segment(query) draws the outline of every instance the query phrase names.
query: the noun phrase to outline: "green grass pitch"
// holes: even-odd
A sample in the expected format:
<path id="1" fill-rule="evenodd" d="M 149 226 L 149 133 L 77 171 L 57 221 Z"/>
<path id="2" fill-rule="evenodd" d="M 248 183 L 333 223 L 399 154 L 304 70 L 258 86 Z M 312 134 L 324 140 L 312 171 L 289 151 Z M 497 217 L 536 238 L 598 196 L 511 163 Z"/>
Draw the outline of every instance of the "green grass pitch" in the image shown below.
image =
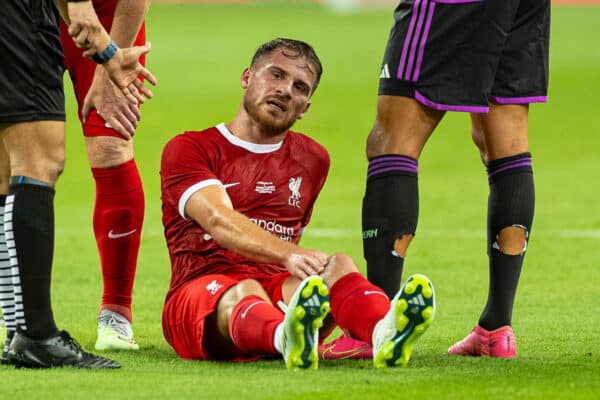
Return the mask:
<path id="1" fill-rule="evenodd" d="M 148 18 L 148 36 L 154 45 L 147 64 L 160 81 L 153 100 L 143 107 L 143 118 L 136 137 L 136 158 L 140 167 L 147 197 L 146 216 L 134 296 L 134 328 L 141 347 L 140 353 L 113 355 L 124 366 L 121 371 L 97 372 L 69 370 L 31 371 L 0 367 L 0 399 L 304 399 L 497 399 L 600 398 L 600 268 L 600 213 L 598 184 L 600 140 L 599 66 L 600 8 L 553 8 L 549 104 L 531 106 L 530 143 L 533 155 L 537 192 L 536 218 L 515 307 L 513 326 L 518 337 L 519 355 L 515 361 L 446 357 L 446 348 L 467 333 L 475 323 L 486 298 L 488 277 L 485 253 L 486 175 L 471 139 L 467 115 L 448 114 L 426 148 L 420 162 L 421 209 L 418 232 L 408 257 L 405 274 L 422 272 L 434 281 L 438 298 L 438 314 L 429 331 L 417 342 L 408 369 L 374 370 L 368 361 L 321 362 L 318 372 L 288 372 L 281 360 L 242 364 L 181 361 L 162 338 L 161 305 L 169 282 L 169 264 L 160 221 L 159 164 L 161 149 L 170 137 L 187 129 L 200 129 L 229 119 L 235 114 L 240 100 L 239 76 L 258 44 L 278 36 L 300 38 L 313 44 L 324 63 L 324 76 L 306 118 L 294 128 L 312 135 L 330 150 L 333 167 L 302 244 L 331 252 L 348 252 L 361 266 L 360 212 L 366 169 L 364 142 L 374 118 L 379 65 L 392 19 L 392 7 L 341 14 L 315 4 L 281 2 L 255 5 L 152 4 Z M 53 302 L 57 322 L 91 350 L 95 339 L 96 313 L 100 299 L 101 280 L 91 225 L 93 189 L 71 89 L 68 85 L 67 167 L 56 189 L 56 249 L 53 276 Z"/>

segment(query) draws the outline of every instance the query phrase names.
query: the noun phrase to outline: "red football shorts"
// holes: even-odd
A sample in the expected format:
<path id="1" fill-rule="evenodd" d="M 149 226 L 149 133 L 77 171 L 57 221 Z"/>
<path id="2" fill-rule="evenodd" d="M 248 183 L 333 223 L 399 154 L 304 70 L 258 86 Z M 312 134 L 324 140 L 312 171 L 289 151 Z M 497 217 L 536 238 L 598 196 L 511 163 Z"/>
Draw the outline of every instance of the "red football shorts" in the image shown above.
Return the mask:
<path id="1" fill-rule="evenodd" d="M 89 59 L 82 56 L 83 50 L 76 47 L 75 43 L 69 35 L 67 26 L 61 19 L 61 40 L 64 52 L 64 62 L 65 66 L 68 70 L 74 89 L 78 105 L 78 115 L 81 121 L 81 112 L 84 99 L 87 94 L 92 82 L 97 64 Z M 84 136 L 88 137 L 101 136 L 112 136 L 122 138 L 122 136 L 111 128 L 107 128 L 104 119 L 93 109 L 89 114 L 85 124 L 83 124 L 83 128 Z M 112 25 L 114 10 L 105 11 L 97 9 L 98 15 L 101 23 L 109 33 Z M 145 26 L 143 22 L 133 45 L 143 45 L 146 43 Z M 145 65 L 145 55 L 140 58 L 140 64 Z"/>
<path id="2" fill-rule="evenodd" d="M 218 354 L 218 349 L 206 349 L 203 339 L 206 318 L 216 311 L 219 300 L 228 289 L 245 279 L 256 279 L 264 288 L 272 303 L 276 305 L 282 298 L 282 285 L 291 274 L 285 272 L 267 277 L 254 278 L 241 274 L 211 274 L 198 277 L 181 286 L 167 299 L 163 311 L 162 319 L 164 335 L 167 341 L 181 358 L 205 360 L 211 359 Z"/>

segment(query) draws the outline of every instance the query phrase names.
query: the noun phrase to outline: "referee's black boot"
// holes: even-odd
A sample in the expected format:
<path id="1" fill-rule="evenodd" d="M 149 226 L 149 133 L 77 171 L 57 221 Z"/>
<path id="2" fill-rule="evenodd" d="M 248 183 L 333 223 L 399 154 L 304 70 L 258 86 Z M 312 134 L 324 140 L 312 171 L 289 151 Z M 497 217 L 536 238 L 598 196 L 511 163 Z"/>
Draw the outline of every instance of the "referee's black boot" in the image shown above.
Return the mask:
<path id="1" fill-rule="evenodd" d="M 21 332 L 17 332 L 9 346 L 8 355 L 9 360 L 18 367 L 33 368 L 46 368 L 70 366 L 72 367 L 92 369 L 113 369 L 120 368 L 120 364 L 115 361 L 86 352 L 66 331 L 61 331 L 55 336 L 45 339 L 35 340 L 27 337 Z"/>

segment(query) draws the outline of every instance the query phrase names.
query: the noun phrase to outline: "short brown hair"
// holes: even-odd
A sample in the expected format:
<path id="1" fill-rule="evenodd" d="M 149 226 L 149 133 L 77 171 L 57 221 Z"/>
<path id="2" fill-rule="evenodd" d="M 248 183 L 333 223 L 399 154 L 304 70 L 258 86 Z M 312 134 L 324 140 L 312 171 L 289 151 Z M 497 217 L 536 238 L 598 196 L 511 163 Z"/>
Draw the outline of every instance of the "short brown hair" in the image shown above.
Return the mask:
<path id="1" fill-rule="evenodd" d="M 259 46 L 254 55 L 251 62 L 251 66 L 253 66 L 263 57 L 270 54 L 280 48 L 291 50 L 294 54 L 284 53 L 285 56 L 292 58 L 300 58 L 304 57 L 315 69 L 316 78 L 312 90 L 311 94 L 315 92 L 318 86 L 323 71 L 321 62 L 312 46 L 303 41 L 283 38 L 276 38 Z"/>

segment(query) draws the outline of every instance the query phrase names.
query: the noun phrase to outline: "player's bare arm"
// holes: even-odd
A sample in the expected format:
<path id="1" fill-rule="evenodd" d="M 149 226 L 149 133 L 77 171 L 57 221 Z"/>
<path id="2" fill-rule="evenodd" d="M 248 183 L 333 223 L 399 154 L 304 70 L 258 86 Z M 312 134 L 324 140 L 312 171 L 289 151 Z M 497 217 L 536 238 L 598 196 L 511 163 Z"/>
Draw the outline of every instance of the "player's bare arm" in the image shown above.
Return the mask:
<path id="1" fill-rule="evenodd" d="M 328 259 L 326 254 L 315 250 L 305 250 L 287 241 L 281 239 L 260 228 L 244 215 L 234 210 L 230 199 L 223 187 L 216 185 L 212 185 L 197 191 L 187 202 L 185 208 L 186 215 L 193 219 L 205 229 L 218 244 L 247 258 L 256 261 L 283 265 L 291 274 L 303 279 L 311 275 L 317 275 L 323 271 Z"/>
<path id="2" fill-rule="evenodd" d="M 82 115 L 84 123 L 91 109 L 95 108 L 100 116 L 115 130 L 128 140 L 135 134 L 137 123 L 141 117 L 139 109 L 136 105 L 127 100 L 124 94 L 111 81 L 105 68 L 96 68 L 94 79 L 82 106 Z M 147 12 L 148 0 L 121 0 L 117 5 L 111 30 L 110 35 L 119 47 L 124 48 L 132 46 Z"/>

